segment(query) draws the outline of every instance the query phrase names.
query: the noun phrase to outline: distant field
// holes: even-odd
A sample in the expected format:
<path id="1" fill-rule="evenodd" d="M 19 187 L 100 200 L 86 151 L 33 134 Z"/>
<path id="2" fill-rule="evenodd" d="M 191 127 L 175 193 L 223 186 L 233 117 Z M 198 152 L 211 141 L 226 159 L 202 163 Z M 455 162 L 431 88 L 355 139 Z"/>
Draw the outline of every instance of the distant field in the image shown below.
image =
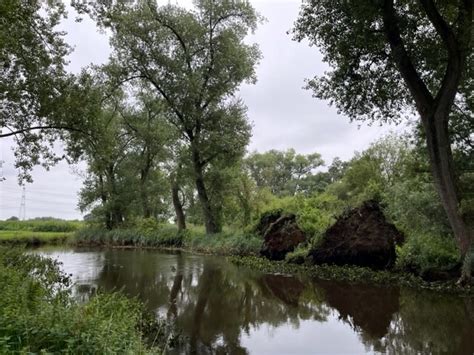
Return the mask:
<path id="1" fill-rule="evenodd" d="M 52 220 L 38 220 L 16 221 L 0 221 L 0 244 L 26 244 L 35 245 L 48 243 L 51 244 L 63 243 L 78 229 L 82 226 L 82 222 L 78 221 L 72 221 Z"/>

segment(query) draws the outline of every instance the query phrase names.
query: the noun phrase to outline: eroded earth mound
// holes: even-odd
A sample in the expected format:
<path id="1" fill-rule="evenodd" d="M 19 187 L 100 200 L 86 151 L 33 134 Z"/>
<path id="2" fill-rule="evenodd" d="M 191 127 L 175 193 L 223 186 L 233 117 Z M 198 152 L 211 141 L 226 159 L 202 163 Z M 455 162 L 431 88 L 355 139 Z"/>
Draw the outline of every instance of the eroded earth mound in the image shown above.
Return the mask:
<path id="1" fill-rule="evenodd" d="M 279 211 L 273 211 L 275 212 L 264 214 L 256 228 L 256 232 L 263 237 L 264 241 L 260 254 L 272 260 L 283 260 L 286 254 L 294 250 L 297 245 L 305 241 L 306 239 L 304 232 L 298 227 L 295 214 L 286 214 Z"/>
<path id="2" fill-rule="evenodd" d="M 351 210 L 339 217 L 334 225 L 331 226 L 324 234 L 320 243 L 310 251 L 309 255 L 315 264 L 325 264 L 348 265 L 366 266 L 375 269 L 383 269 L 390 268 L 394 264 L 396 257 L 396 245 L 402 243 L 404 239 L 403 234 L 392 224 L 387 221 L 378 203 L 374 201 L 367 201 L 359 207 Z"/>

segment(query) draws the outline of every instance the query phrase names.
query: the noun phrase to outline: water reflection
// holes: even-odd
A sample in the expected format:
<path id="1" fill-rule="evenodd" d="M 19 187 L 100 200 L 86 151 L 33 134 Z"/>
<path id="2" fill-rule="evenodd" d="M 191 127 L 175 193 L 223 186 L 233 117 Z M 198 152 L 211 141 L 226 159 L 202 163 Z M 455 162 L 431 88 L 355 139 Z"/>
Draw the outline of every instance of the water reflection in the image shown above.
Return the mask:
<path id="1" fill-rule="evenodd" d="M 85 300 L 98 288 L 109 290 L 121 290 L 131 296 L 137 296 L 145 302 L 148 308 L 163 317 L 174 320 L 187 337 L 186 345 L 171 353 L 226 354 L 269 353 L 303 353 L 334 352 L 433 353 L 472 354 L 474 350 L 474 299 L 441 295 L 403 289 L 310 280 L 282 275 L 269 275 L 237 267 L 227 262 L 225 258 L 133 250 L 75 251 L 67 250 L 46 252 L 64 263 L 65 271 L 73 274 L 77 285 L 75 293 Z"/>

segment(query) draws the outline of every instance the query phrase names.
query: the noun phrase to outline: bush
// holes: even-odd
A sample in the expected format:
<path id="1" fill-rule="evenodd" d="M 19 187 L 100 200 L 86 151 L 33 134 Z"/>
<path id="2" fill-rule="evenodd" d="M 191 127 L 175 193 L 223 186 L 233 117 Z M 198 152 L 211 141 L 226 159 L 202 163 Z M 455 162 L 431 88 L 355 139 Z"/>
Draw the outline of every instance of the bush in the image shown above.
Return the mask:
<path id="1" fill-rule="evenodd" d="M 299 245 L 293 252 L 289 252 L 285 257 L 285 261 L 288 263 L 296 264 L 300 264 L 300 265 L 305 263 L 308 256 L 309 248 L 309 246 L 303 246 Z"/>
<path id="2" fill-rule="evenodd" d="M 323 234 L 335 221 L 335 217 L 341 213 L 346 205 L 343 201 L 339 200 L 334 194 L 324 192 L 315 194 L 309 197 L 303 195 L 281 198 L 277 200 L 271 205 L 272 209 L 268 208 L 261 214 L 258 223 L 254 228 L 259 233 L 261 228 L 260 223 L 264 219 L 276 214 L 285 213 L 292 213 L 296 215 L 298 225 L 305 233 L 310 240 L 314 239 Z"/>
<path id="3" fill-rule="evenodd" d="M 413 235 L 409 237 L 404 245 L 397 248 L 397 267 L 402 270 L 413 272 L 420 274 L 430 269 L 447 270 L 459 263 L 459 255 L 453 238 L 440 237 L 435 235 L 421 235 Z"/>
<path id="4" fill-rule="evenodd" d="M 141 304 L 118 293 L 108 294 L 100 294 L 84 305 L 74 301 L 69 292 L 69 278 L 60 272 L 58 262 L 32 254 L 25 254 L 16 249 L 0 248 L 0 353 L 82 353 L 86 354 L 145 353 L 152 350 L 145 345 L 143 334 L 143 309 Z"/>

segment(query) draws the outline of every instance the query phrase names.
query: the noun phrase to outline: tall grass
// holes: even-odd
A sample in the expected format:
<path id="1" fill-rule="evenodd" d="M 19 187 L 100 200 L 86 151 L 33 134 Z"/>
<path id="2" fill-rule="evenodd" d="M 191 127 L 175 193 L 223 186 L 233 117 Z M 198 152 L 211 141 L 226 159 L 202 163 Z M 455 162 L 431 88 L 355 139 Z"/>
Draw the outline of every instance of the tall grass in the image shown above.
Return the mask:
<path id="1" fill-rule="evenodd" d="M 230 230 L 225 230 L 224 232 L 212 235 L 207 235 L 202 227 L 192 226 L 186 230 L 179 232 L 175 225 L 165 224 L 161 224 L 151 228 L 115 229 L 110 231 L 100 228 L 89 227 L 80 229 L 75 233 L 74 242 L 79 245 L 114 246 L 155 247 L 173 247 L 186 249 L 192 251 L 225 255 L 256 255 L 259 251 L 262 243 L 262 239 L 250 233 L 246 233 Z"/>
<path id="2" fill-rule="evenodd" d="M 79 221 L 70 221 L 51 219 L 45 220 L 37 220 L 15 221 L 0 221 L 0 230 L 7 231 L 21 231 L 44 232 L 72 232 L 77 230 L 83 226 L 83 222 Z"/>
<path id="3" fill-rule="evenodd" d="M 35 232 L 24 230 L 16 231 L 4 230 L 0 230 L 0 244 L 17 245 L 21 245 L 36 246 L 46 244 L 63 244 L 68 241 L 72 234 L 71 232 L 66 233 L 60 232 Z"/>
<path id="4" fill-rule="evenodd" d="M 86 304 L 77 303 L 71 296 L 69 289 L 69 278 L 59 271 L 58 262 L 35 255 L 25 254 L 18 249 L 0 248 L 0 353 L 30 353 L 125 354 L 141 354 L 162 351 L 167 342 L 162 333 L 156 344 L 161 344 L 161 349 L 147 347 L 144 334 L 160 334 L 161 325 L 144 316 L 143 307 L 138 301 L 129 299 L 119 293 L 99 294 Z"/>

